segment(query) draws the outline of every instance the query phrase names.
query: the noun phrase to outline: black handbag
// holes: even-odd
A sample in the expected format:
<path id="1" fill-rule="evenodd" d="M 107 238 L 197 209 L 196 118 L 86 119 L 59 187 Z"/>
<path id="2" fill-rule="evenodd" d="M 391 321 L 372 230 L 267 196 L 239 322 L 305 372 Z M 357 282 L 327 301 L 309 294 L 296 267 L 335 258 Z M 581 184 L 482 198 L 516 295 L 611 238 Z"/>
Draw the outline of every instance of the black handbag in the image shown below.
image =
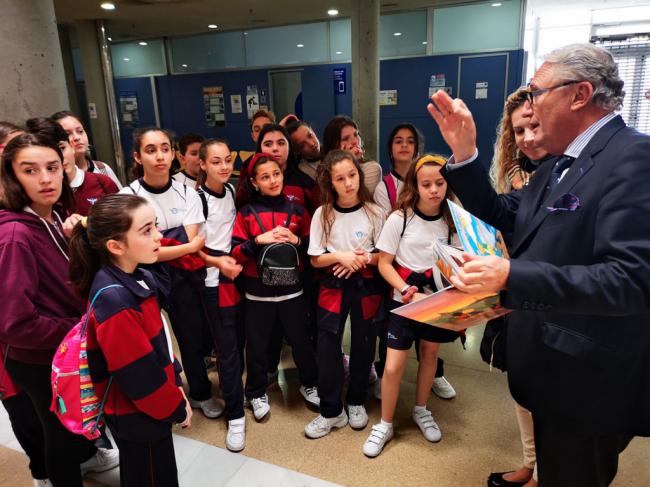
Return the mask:
<path id="1" fill-rule="evenodd" d="M 272 287 L 283 286 L 292 286 L 300 283 L 299 260 L 299 255 L 295 246 L 288 243 L 271 243 L 273 244 L 264 245 L 258 254 L 257 263 L 257 268 L 261 281 L 264 285 Z M 268 231 L 263 224 L 259 215 L 251 205 L 251 211 L 263 233 Z M 286 228 L 290 223 L 294 206 L 292 201 L 286 218 Z"/>

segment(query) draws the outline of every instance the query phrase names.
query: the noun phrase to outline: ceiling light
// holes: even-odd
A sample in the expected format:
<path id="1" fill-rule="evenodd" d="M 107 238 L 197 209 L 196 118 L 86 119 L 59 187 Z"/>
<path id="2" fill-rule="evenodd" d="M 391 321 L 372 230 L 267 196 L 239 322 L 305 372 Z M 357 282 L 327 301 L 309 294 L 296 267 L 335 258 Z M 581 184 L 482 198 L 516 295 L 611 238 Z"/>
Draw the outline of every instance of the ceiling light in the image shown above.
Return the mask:
<path id="1" fill-rule="evenodd" d="M 335 16 L 339 14 L 339 11 L 336 9 L 329 9 L 327 12 L 328 15 L 331 16 Z"/>
<path id="2" fill-rule="evenodd" d="M 496 2 L 491 4 L 492 7 L 498 7 L 502 6 L 502 3 L 500 2 Z"/>
<path id="3" fill-rule="evenodd" d="M 400 32 L 394 32 L 393 35 L 396 36 L 400 36 L 403 34 Z"/>
<path id="4" fill-rule="evenodd" d="M 342 54 L 342 51 L 336 51 L 335 54 L 340 55 Z"/>
<path id="5" fill-rule="evenodd" d="M 107 40 L 110 42 L 112 42 L 112 38 L 111 37 L 107 37 Z"/>
<path id="6" fill-rule="evenodd" d="M 184 68 L 187 68 L 189 66 L 186 64 L 182 64 L 180 65 Z"/>
<path id="7" fill-rule="evenodd" d="M 242 34 L 247 35 L 248 35 L 248 32 L 245 32 Z"/>
<path id="8" fill-rule="evenodd" d="M 303 46 L 305 45 L 300 43 L 295 46 L 299 48 L 305 47 Z"/>
<path id="9" fill-rule="evenodd" d="M 208 28 L 213 29 L 217 29 L 218 27 L 218 25 L 214 24 L 210 24 L 209 23 Z"/>
<path id="10" fill-rule="evenodd" d="M 139 44 L 141 46 L 147 46 L 148 44 L 148 43 L 144 41 L 140 41 Z"/>
<path id="11" fill-rule="evenodd" d="M 123 58 L 123 61 L 128 62 L 130 61 L 130 58 Z"/>
<path id="12" fill-rule="evenodd" d="M 427 45 L 427 41 L 423 41 L 422 44 L 423 45 Z"/>
<path id="13" fill-rule="evenodd" d="M 111 2 L 103 2 L 100 6 L 102 9 L 107 10 L 115 10 L 115 4 Z"/>

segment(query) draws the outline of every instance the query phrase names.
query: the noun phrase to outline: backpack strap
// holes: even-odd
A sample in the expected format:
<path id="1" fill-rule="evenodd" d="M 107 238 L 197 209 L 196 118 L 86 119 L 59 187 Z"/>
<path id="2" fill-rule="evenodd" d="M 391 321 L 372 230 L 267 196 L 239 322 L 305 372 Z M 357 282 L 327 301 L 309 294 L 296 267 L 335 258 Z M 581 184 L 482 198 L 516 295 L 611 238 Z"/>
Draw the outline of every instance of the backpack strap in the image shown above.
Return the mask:
<path id="1" fill-rule="evenodd" d="M 264 233 L 268 232 L 263 224 L 261 219 L 259 215 L 252 204 L 251 203 L 250 208 L 250 209 L 258 224 L 263 233 Z"/>
<path id="2" fill-rule="evenodd" d="M 121 287 L 125 287 L 119 284 L 113 284 L 101 288 L 97 291 L 91 300 L 87 311 L 84 318 L 84 322 L 81 329 L 80 333 L 82 336 L 85 335 L 88 322 L 91 312 L 94 306 L 96 300 L 102 292 L 110 288 Z"/>
<path id="3" fill-rule="evenodd" d="M 407 216 L 406 212 L 404 212 L 403 219 L 403 223 L 402 230 L 400 236 L 401 239 L 404 235 L 407 225 Z"/>
<path id="4" fill-rule="evenodd" d="M 200 188 L 197 192 L 201 200 L 204 218 L 207 222 L 208 214 L 208 205 L 207 198 L 205 192 L 201 189 Z"/>
<path id="5" fill-rule="evenodd" d="M 294 202 L 292 199 L 290 202 L 290 206 L 288 211 L 285 223 L 285 227 L 288 228 L 289 228 L 294 209 Z"/>
<path id="6" fill-rule="evenodd" d="M 383 179 L 384 184 L 386 188 L 389 201 L 391 207 L 394 205 L 397 199 L 397 188 L 395 182 L 391 173 L 388 173 Z"/>

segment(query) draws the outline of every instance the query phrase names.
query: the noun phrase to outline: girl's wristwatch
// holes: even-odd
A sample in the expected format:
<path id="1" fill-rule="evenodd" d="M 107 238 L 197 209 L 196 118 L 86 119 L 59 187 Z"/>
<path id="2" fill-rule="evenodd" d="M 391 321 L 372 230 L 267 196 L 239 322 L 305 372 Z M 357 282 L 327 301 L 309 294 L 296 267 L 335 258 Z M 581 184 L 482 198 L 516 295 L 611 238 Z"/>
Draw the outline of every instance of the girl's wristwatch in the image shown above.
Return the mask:
<path id="1" fill-rule="evenodd" d="M 401 291 L 400 292 L 403 297 L 406 294 L 408 290 L 411 286 L 407 284 L 401 289 Z"/>

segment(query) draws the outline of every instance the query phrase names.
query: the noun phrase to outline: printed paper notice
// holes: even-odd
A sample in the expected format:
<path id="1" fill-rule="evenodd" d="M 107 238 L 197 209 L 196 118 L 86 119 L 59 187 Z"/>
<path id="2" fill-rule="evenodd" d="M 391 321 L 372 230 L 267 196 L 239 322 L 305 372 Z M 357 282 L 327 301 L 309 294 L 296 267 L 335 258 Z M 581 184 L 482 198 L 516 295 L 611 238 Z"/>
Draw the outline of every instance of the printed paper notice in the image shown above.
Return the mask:
<path id="1" fill-rule="evenodd" d="M 241 95 L 237 94 L 238 95 L 230 95 L 231 109 L 232 113 L 234 114 L 238 114 L 243 112 L 242 107 L 242 100 Z"/>

